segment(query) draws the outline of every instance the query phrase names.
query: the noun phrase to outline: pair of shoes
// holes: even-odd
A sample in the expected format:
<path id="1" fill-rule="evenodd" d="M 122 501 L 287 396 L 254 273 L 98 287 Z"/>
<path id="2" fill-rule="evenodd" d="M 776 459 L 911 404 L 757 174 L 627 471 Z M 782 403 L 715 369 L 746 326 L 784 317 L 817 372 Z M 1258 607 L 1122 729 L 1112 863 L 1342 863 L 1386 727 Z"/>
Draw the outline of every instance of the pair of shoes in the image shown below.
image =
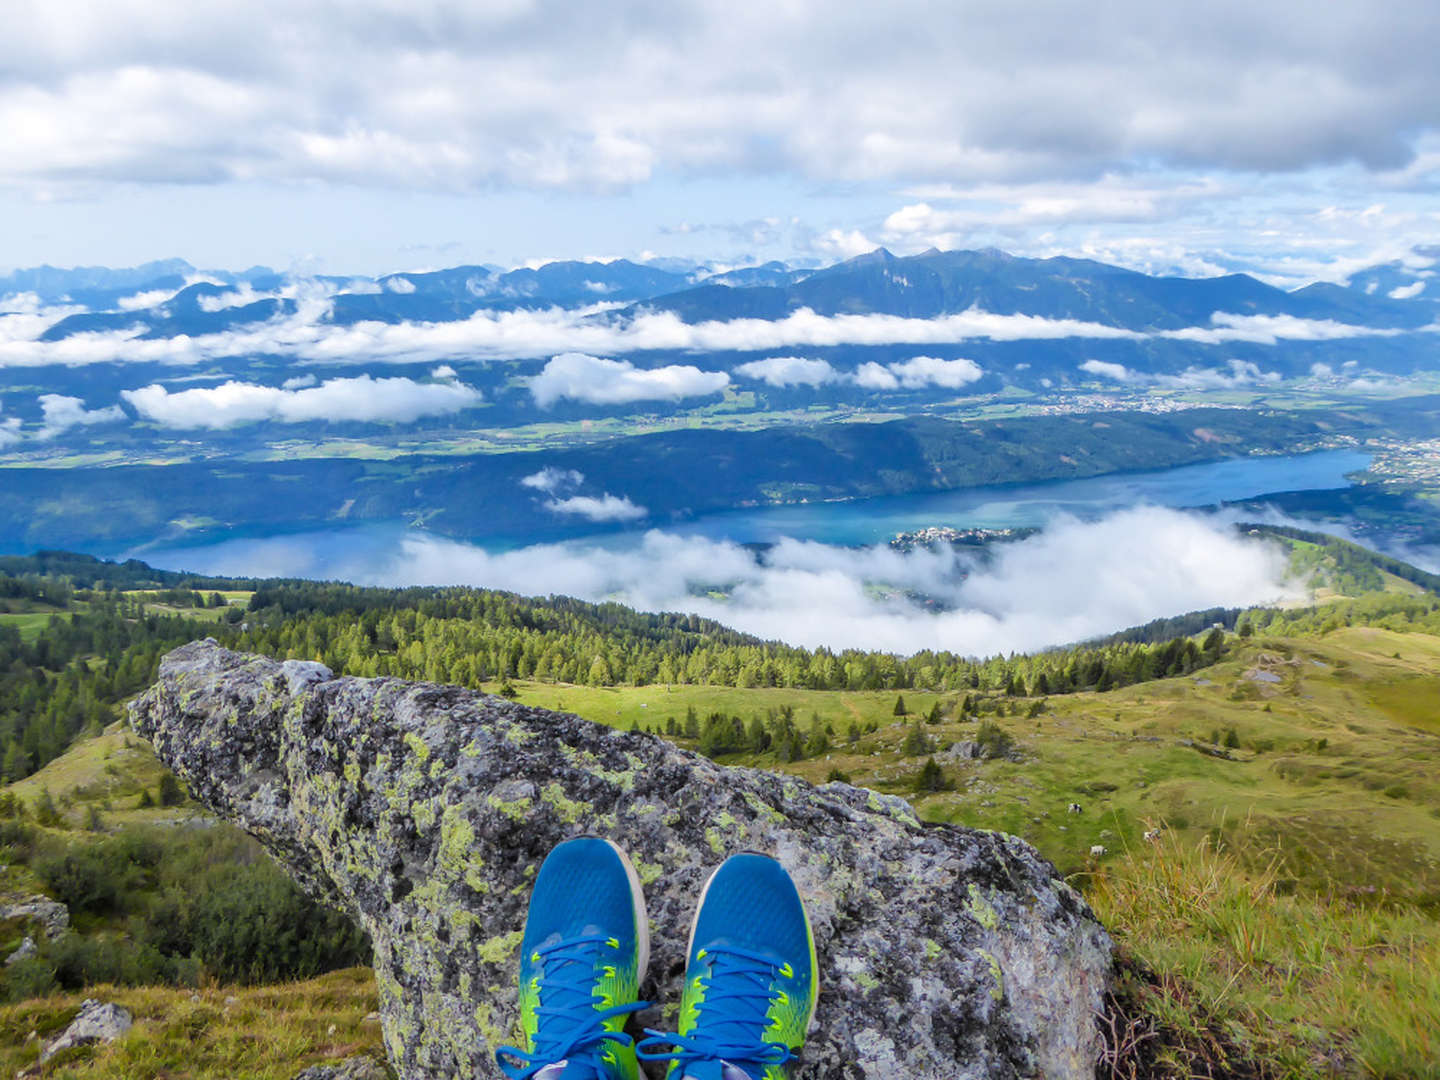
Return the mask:
<path id="1" fill-rule="evenodd" d="M 707 881 L 691 931 L 678 1031 L 670 1034 L 649 1029 L 638 1045 L 623 1029 L 626 1016 L 649 1006 L 637 999 L 649 957 L 648 923 L 640 881 L 624 852 L 608 840 L 581 836 L 558 845 L 543 862 L 535 884 L 521 947 L 520 1010 L 526 1047 L 500 1047 L 495 1056 L 502 1071 L 514 1080 L 638 1080 L 638 1060 L 669 1060 L 669 1080 L 784 1080 L 809 1028 L 818 992 L 817 964 L 810 924 L 795 886 L 779 863 L 763 854 L 743 853 L 728 858 Z"/>

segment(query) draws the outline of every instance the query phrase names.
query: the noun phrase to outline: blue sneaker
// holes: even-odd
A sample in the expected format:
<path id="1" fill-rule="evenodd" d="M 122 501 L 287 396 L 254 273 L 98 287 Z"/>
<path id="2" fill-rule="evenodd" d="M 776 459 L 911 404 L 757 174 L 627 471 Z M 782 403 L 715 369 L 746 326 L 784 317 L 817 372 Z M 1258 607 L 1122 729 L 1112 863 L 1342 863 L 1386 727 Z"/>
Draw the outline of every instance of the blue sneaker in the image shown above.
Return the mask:
<path id="1" fill-rule="evenodd" d="M 648 923 L 640 881 L 624 852 L 609 840 L 580 836 L 557 845 L 543 862 L 534 885 L 521 947 L 519 1004 L 526 1048 L 503 1046 L 494 1051 L 498 1066 L 511 1080 L 637 1080 L 638 1069 L 633 1039 L 622 1031 L 626 1016 L 648 1006 L 636 999 L 649 956 Z"/>
<path id="2" fill-rule="evenodd" d="M 692 931 L 677 1034 L 648 1030 L 636 1050 L 641 1060 L 671 1060 L 666 1076 L 672 1080 L 785 1080 L 809 1029 L 819 990 L 814 940 L 805 909 L 791 878 L 776 860 L 763 855 L 742 852 L 729 858 L 716 870 L 705 887 Z"/>

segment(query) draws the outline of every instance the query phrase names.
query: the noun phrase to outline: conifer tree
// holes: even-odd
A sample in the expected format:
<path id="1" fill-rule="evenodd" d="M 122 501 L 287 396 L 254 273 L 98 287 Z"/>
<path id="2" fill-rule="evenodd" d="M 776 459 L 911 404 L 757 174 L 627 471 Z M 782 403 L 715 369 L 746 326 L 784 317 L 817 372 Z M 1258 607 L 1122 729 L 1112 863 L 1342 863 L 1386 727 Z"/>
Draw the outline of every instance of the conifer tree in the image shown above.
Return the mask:
<path id="1" fill-rule="evenodd" d="M 949 786 L 943 770 L 933 757 L 929 757 L 921 769 L 916 781 L 916 791 L 923 793 L 932 793 L 944 790 Z"/>

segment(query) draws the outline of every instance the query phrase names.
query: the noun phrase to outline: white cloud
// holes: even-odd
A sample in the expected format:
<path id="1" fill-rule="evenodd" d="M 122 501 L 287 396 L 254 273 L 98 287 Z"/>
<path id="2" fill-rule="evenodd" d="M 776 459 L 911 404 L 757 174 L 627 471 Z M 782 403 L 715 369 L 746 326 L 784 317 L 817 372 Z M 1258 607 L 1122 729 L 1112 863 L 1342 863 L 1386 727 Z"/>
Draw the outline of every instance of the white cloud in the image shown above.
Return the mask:
<path id="1" fill-rule="evenodd" d="M 841 380 L 842 376 L 827 361 L 794 356 L 777 356 L 749 362 L 738 366 L 734 369 L 736 373 L 745 377 L 760 380 L 774 387 L 787 387 L 801 385 L 816 387 Z"/>
<path id="2" fill-rule="evenodd" d="M 953 389 L 962 387 L 983 377 L 983 370 L 973 361 L 963 358 L 948 360 L 927 356 L 916 356 L 907 361 L 888 365 L 889 369 L 898 379 L 902 387 L 912 389 L 934 386 Z"/>
<path id="3" fill-rule="evenodd" d="M 1301 341 L 1329 341 L 1371 336 L 1378 337 L 1397 336 L 1406 332 L 1398 329 L 1376 328 L 1341 323 L 1333 320 L 1306 319 L 1288 315 L 1243 315 L 1225 312 L 1216 312 L 1211 316 L 1211 327 L 1191 327 L 1159 332 L 1156 337 L 1207 344 L 1238 342 L 1272 345 L 1281 339 Z"/>
<path id="4" fill-rule="evenodd" d="M 866 362 L 858 367 L 852 377 L 854 382 L 863 388 L 878 390 L 917 389 L 929 386 L 957 389 L 980 379 L 984 371 L 971 360 L 963 358 L 950 360 L 927 356 L 916 356 L 907 361 L 882 365 L 876 362 Z"/>
<path id="5" fill-rule="evenodd" d="M 858 367 L 853 376 L 854 382 L 862 388 L 880 390 L 892 390 L 899 387 L 899 379 L 885 366 L 876 362 L 865 362 Z"/>
<path id="6" fill-rule="evenodd" d="M 1086 372 L 1121 382 L 1130 382 L 1137 376 L 1122 364 L 1093 359 L 1089 359 L 1079 365 L 1080 369 Z"/>
<path id="7" fill-rule="evenodd" d="M 1038 537 L 993 548 L 987 561 L 949 550 L 900 553 L 886 547 L 846 548 L 786 539 L 758 559 L 737 543 L 651 531 L 627 544 L 574 542 L 495 553 L 416 532 L 358 558 L 351 553 L 331 562 L 302 538 L 248 541 L 175 553 L 167 561 L 211 572 L 293 574 L 388 585 L 463 584 L 511 590 L 527 595 L 567 594 L 589 600 L 617 600 L 643 610 L 692 612 L 762 637 L 812 647 L 885 649 L 906 655 L 925 648 L 980 656 L 1039 649 L 1105 634 L 1159 617 L 1216 606 L 1241 606 L 1274 601 L 1290 596 L 1284 555 L 1264 542 L 1237 535 L 1227 520 L 1156 508 L 1122 510 L 1092 523 L 1060 518 Z M 908 598 L 912 593 L 936 597 L 946 609 L 938 612 Z M 731 587 L 728 599 L 718 601 L 708 594 L 717 584 Z"/>
<path id="8" fill-rule="evenodd" d="M 413 294 L 416 290 L 416 285 L 407 278 L 396 276 L 386 279 L 381 283 L 386 290 L 397 294 Z"/>
<path id="9" fill-rule="evenodd" d="M 171 299 L 176 294 L 174 289 L 156 289 L 139 292 L 125 297 L 119 298 L 116 302 L 117 309 L 121 311 L 129 311 L 149 309 L 157 306 Z"/>
<path id="10" fill-rule="evenodd" d="M 285 380 L 282 384 L 282 389 L 287 390 L 296 390 L 315 385 L 318 381 L 314 375 L 310 374 L 292 377 Z"/>
<path id="11" fill-rule="evenodd" d="M 441 365 L 430 372 L 431 378 L 439 380 L 451 380 L 458 377 L 455 369 L 449 365 Z"/>
<path id="12" fill-rule="evenodd" d="M 0 296 L 0 313 L 13 314 L 35 314 L 41 311 L 45 305 L 41 297 L 33 291 L 18 293 L 13 293 Z"/>
<path id="13" fill-rule="evenodd" d="M 1255 362 L 1231 359 L 1225 369 L 1207 369 L 1191 366 L 1178 375 L 1156 375 L 1150 379 L 1157 385 L 1183 389 L 1205 390 L 1210 389 L 1228 389 L 1261 384 L 1276 384 L 1282 380 L 1278 373 L 1261 370 Z"/>
<path id="14" fill-rule="evenodd" d="M 578 486 L 584 482 L 584 475 L 576 470 L 567 470 L 554 467 L 547 467 L 537 472 L 523 477 L 520 481 L 521 485 L 545 492 L 553 492 L 560 488 Z"/>
<path id="15" fill-rule="evenodd" d="M 292 423 L 319 421 L 334 422 L 411 422 L 423 416 L 449 415 L 481 402 L 481 392 L 456 383 L 420 383 L 407 378 L 375 378 L 365 375 L 332 379 L 312 388 L 286 389 L 233 381 L 211 388 L 195 388 L 172 392 L 158 383 L 121 393 L 142 418 L 168 428 L 189 429 L 204 428 L 216 430 L 265 421 Z"/>
<path id="16" fill-rule="evenodd" d="M 1278 373 L 1265 371 L 1252 361 L 1231 359 L 1224 368 L 1202 368 L 1192 365 L 1179 374 L 1149 374 L 1132 370 L 1121 364 L 1090 359 L 1078 365 L 1083 371 L 1126 384 L 1159 386 L 1175 389 L 1205 390 L 1210 389 L 1231 389 L 1243 386 L 1278 383 L 1282 379 Z"/>
<path id="17" fill-rule="evenodd" d="M 1409 299 L 1417 297 L 1425 290 L 1427 282 L 1423 280 L 1418 280 L 1408 285 L 1398 286 L 1389 291 L 1388 296 L 1392 299 Z"/>
<path id="18" fill-rule="evenodd" d="M 877 242 L 858 230 L 831 229 L 811 239 L 810 245 L 813 250 L 836 259 L 847 259 L 868 253 L 878 247 Z"/>
<path id="19" fill-rule="evenodd" d="M 558 514 L 579 516 L 594 522 L 622 522 L 633 521 L 646 517 L 648 512 L 644 507 L 635 504 L 628 498 L 605 493 L 597 497 L 577 495 L 562 499 L 550 499 L 545 504 L 547 509 Z"/>
<path id="20" fill-rule="evenodd" d="M 731 382 L 724 372 L 706 372 L 690 365 L 669 365 L 649 370 L 637 368 L 630 362 L 602 358 L 581 353 L 566 353 L 552 357 L 540 374 L 529 379 L 530 392 L 538 406 L 548 407 L 563 398 L 603 405 L 622 404 L 645 400 L 676 401 L 687 397 L 704 396 L 721 391 Z"/>
<path id="21" fill-rule="evenodd" d="M 51 439 L 77 426 L 86 426 L 125 420 L 125 414 L 118 405 L 88 411 L 82 398 L 53 394 L 43 394 L 38 399 L 43 415 L 42 426 L 34 437 L 39 440 Z"/>
<path id="22" fill-rule="evenodd" d="M 97 182 L 311 182 L 466 191 L 501 186 L 610 189 L 658 174 L 721 176 L 760 172 L 822 181 L 1095 176 L 1141 161 L 1166 161 L 1201 169 L 1292 170 L 1344 160 L 1396 171 L 1415 165 L 1415 135 L 1435 129 L 1437 20 L 1427 0 L 1395 0 L 1384 19 L 1363 18 L 1354 6 L 1279 0 L 1260 6 L 1224 0 L 1203 21 L 1185 6 L 1164 9 L 1128 0 L 1077 13 L 1062 5 L 1044 10 L 1052 32 L 1038 36 L 1026 11 L 899 0 L 883 9 L 799 0 L 775 11 L 702 0 L 676 11 L 633 0 L 581 17 L 557 21 L 544 6 L 518 2 L 461 7 L 432 0 L 355 15 L 325 4 L 297 6 L 262 0 L 244 11 L 155 0 L 147 5 L 98 5 L 81 20 L 23 8 L 0 43 L 0 128 L 12 138 L 0 180 L 41 190 Z M 620 82 L 604 58 L 635 58 Z"/>
<path id="23" fill-rule="evenodd" d="M 13 417 L 9 418 L 0 418 L 0 448 L 4 448 L 15 444 L 21 441 L 23 437 L 20 432 L 21 422 L 19 418 Z"/>

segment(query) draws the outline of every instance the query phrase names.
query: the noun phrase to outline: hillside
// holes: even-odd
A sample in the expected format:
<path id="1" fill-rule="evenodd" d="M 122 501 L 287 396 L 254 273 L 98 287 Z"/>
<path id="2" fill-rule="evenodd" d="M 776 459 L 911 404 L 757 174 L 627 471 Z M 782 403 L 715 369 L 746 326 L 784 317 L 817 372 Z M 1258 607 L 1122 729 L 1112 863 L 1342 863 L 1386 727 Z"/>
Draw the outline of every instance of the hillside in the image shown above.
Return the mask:
<path id="1" fill-rule="evenodd" d="M 821 783 L 834 776 L 910 799 L 924 818 L 1012 832 L 1030 841 L 1094 902 L 1129 958 L 1111 1020 L 1143 1038 L 1115 1068 L 1142 1060 L 1149 1076 L 1181 1076 L 1208 1067 L 1218 1076 L 1425 1076 L 1436 1057 L 1440 911 L 1440 730 L 1428 705 L 1440 680 L 1440 604 L 1405 567 L 1296 535 L 1297 564 L 1336 597 L 1317 607 L 1237 613 L 1230 633 L 1130 642 L 955 667 L 936 686 L 936 657 L 901 663 L 857 654 L 859 683 L 832 690 L 785 682 L 800 656 L 697 621 L 635 615 L 613 605 L 549 604 L 463 590 L 354 590 L 297 583 L 255 583 L 244 634 L 217 610 L 162 604 L 208 588 L 202 579 L 168 583 L 174 594 L 132 593 L 126 611 L 155 610 L 125 624 L 144 631 L 137 656 L 152 656 L 154 634 L 210 632 L 282 655 L 313 656 L 366 675 L 375 663 L 408 675 L 452 677 L 448 652 L 459 647 L 475 658 L 465 679 L 533 705 L 564 709 L 610 725 L 649 730 L 730 763 L 761 765 Z M 142 744 L 114 728 L 73 748 L 5 790 L 10 850 L 0 892 L 46 888 L 35 864 L 46 849 L 100 850 L 194 813 L 187 805 L 165 806 L 164 773 Z M 141 880 L 76 926 L 101 940 L 141 933 L 160 893 Z M 526 634 L 547 634 L 560 664 L 609 640 L 610 677 L 579 683 L 537 678 Z M 731 671 L 731 685 L 615 679 L 629 664 L 663 663 L 671 646 L 703 657 L 714 641 L 706 671 Z M 207 1048 L 181 1076 L 221 1076 L 245 1039 L 238 1018 L 222 1007 L 208 1013 Z M 78 995 L 0 1006 L 0 1030 L 57 1023 Z M 1095 658 L 1119 685 L 1043 692 L 1036 677 L 1085 668 Z M 103 979 L 175 981 L 194 968 L 125 969 L 98 950 L 88 964 Z M 160 990 L 107 990 L 152 1018 L 149 1039 L 161 1040 Z M 134 1059 L 134 1047 L 99 1054 L 77 1076 L 120 1077 Z M 286 997 L 298 1018 L 332 1008 L 325 981 Z M 437 632 L 460 617 L 497 635 L 477 647 Z M 748 685 L 738 674 L 749 649 L 780 678 L 780 685 Z M 364 1036 L 340 1046 L 305 1036 L 309 1061 L 374 1043 Z M 74 613 L 80 622 L 110 619 L 94 593 Z M 225 972 L 224 950 L 208 945 L 202 971 Z M 343 950 L 294 962 L 343 966 Z M 33 1044 L 0 1059 L 4 1068 L 31 1060 Z M 330 630 L 350 626 L 353 661 Z M 211 873 L 189 853 L 176 873 Z M 94 981 L 68 961 L 75 990 Z M 278 892 L 251 912 L 294 902 Z M 203 894 L 202 878 L 167 880 Z M 7 995 L 29 996 L 7 972 Z M 1390 591 L 1370 590 L 1374 573 Z"/>

